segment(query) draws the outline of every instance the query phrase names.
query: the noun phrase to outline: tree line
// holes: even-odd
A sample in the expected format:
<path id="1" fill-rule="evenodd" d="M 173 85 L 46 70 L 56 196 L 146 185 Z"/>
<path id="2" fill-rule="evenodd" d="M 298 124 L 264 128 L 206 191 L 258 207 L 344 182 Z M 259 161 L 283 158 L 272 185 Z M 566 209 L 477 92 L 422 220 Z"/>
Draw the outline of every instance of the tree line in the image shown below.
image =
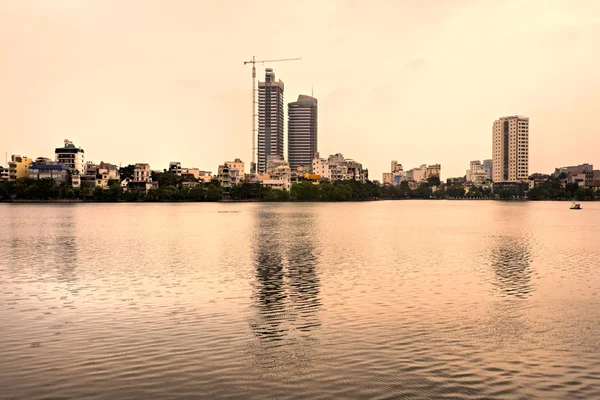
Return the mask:
<path id="1" fill-rule="evenodd" d="M 65 199 L 113 202 L 122 201 L 134 202 L 139 201 L 155 202 L 162 201 L 219 201 L 223 198 L 240 201 L 361 201 L 383 199 L 445 199 L 468 198 L 495 198 L 504 199 L 523 198 L 526 194 L 507 190 L 501 190 L 493 193 L 487 188 L 470 187 L 468 191 L 462 186 L 445 185 L 440 183 L 439 178 L 433 177 L 411 189 L 408 182 L 403 181 L 399 185 L 381 186 L 369 181 L 363 183 L 353 180 L 330 182 L 321 182 L 317 185 L 310 182 L 300 182 L 292 185 L 290 190 L 273 189 L 257 183 L 244 183 L 228 188 L 219 187 L 216 182 L 206 183 L 197 183 L 192 188 L 185 184 L 186 178 L 179 177 L 174 173 L 154 173 L 153 179 L 159 182 L 159 187 L 145 192 L 134 188 L 123 191 L 119 180 L 110 181 L 107 189 L 96 187 L 94 183 L 83 181 L 80 188 L 74 188 L 66 184 L 57 185 L 53 179 L 20 179 L 15 182 L 0 182 L 0 201 L 19 200 L 50 200 Z M 563 189 L 558 179 L 549 179 L 541 185 L 529 191 L 526 196 L 532 200 L 593 200 L 600 199 L 600 193 L 570 183 Z"/>

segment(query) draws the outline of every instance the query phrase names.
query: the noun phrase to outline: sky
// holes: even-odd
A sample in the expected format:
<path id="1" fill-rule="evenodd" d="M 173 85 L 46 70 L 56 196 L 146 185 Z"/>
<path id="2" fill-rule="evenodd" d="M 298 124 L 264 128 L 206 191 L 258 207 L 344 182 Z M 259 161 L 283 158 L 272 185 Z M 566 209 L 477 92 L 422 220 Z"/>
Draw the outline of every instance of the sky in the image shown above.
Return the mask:
<path id="1" fill-rule="evenodd" d="M 319 101 L 319 151 L 322 157 L 337 152 L 364 164 L 373 180 L 390 170 L 390 160 L 398 160 L 407 169 L 424 164 L 441 163 L 442 177 L 463 176 L 471 160 L 491 158 L 492 121 L 502 116 L 525 115 L 530 118 L 530 172 L 553 172 L 554 167 L 588 162 L 600 165 L 600 2 L 571 0 L 485 1 L 453 0 L 427 1 L 328 1 L 75 0 L 0 0 L 0 153 L 50 157 L 66 138 L 85 149 L 86 160 L 122 164 L 148 161 L 153 169 L 167 168 L 170 161 L 215 172 L 224 161 L 241 158 L 249 169 L 252 143 L 252 90 L 251 67 L 242 63 L 251 59 L 303 58 L 297 61 L 259 65 L 257 75 L 264 81 L 264 67 L 270 67 L 285 84 L 284 102 L 294 102 L 299 94 L 313 94 Z"/>

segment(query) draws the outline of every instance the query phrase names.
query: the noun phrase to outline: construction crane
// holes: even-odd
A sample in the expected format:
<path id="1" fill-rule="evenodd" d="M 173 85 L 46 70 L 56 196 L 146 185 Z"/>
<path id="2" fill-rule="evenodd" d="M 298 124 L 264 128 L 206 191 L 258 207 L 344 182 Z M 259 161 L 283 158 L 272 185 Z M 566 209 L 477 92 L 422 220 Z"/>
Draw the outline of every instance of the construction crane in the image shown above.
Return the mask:
<path id="1" fill-rule="evenodd" d="M 256 96 L 256 71 L 255 64 L 258 63 L 263 64 L 268 62 L 272 62 L 293 61 L 301 60 L 301 58 L 276 59 L 274 60 L 262 60 L 258 61 L 256 60 L 254 55 L 252 61 L 244 61 L 244 65 L 248 64 L 252 64 L 252 77 L 253 81 L 252 94 L 252 121 L 253 125 L 252 130 L 252 157 L 251 172 L 256 172 L 257 139 L 256 138 L 257 131 L 256 124 L 257 115 Z"/>

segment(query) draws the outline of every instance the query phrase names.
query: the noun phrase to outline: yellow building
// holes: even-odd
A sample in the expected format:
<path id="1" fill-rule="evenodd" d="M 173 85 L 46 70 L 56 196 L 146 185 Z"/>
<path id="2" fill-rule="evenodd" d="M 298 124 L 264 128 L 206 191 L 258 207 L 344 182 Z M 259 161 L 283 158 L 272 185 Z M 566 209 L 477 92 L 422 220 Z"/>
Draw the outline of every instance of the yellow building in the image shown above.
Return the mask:
<path id="1" fill-rule="evenodd" d="M 9 167 L 9 180 L 14 181 L 18 179 L 25 178 L 29 178 L 30 170 L 30 166 L 33 160 L 30 158 L 17 155 L 11 155 L 11 161 L 8 163 Z"/>

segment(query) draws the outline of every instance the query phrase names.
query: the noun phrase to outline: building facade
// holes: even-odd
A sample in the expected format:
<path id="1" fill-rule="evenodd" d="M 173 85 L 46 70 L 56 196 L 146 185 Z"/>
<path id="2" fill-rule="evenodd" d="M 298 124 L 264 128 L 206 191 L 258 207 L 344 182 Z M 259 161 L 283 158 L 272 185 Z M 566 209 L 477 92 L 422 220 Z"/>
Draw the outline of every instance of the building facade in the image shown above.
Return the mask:
<path id="1" fill-rule="evenodd" d="M 75 146 L 72 142 L 65 138 L 63 147 L 55 149 L 55 161 L 59 163 L 68 167 L 72 171 L 78 171 L 83 174 L 85 171 L 84 150 Z"/>
<path id="2" fill-rule="evenodd" d="M 233 161 L 227 161 L 223 164 L 228 167 L 228 171 L 230 178 L 232 184 L 239 184 L 243 180 L 245 176 L 244 169 L 244 162 L 238 158 Z"/>
<path id="3" fill-rule="evenodd" d="M 8 163 L 9 176 L 9 180 L 14 181 L 18 179 L 30 177 L 30 167 L 32 163 L 32 159 L 27 157 L 23 157 L 19 155 L 12 155 L 11 159 Z"/>
<path id="4" fill-rule="evenodd" d="M 563 173 L 567 174 L 568 175 L 578 173 L 583 173 L 592 172 L 594 169 L 592 164 L 585 163 L 580 165 L 575 166 L 571 166 L 561 167 L 555 168 L 554 176 L 557 177 Z"/>
<path id="5" fill-rule="evenodd" d="M 9 169 L 4 167 L 0 166 L 0 181 L 8 181 L 10 178 Z"/>
<path id="6" fill-rule="evenodd" d="M 482 163 L 482 169 L 486 171 L 487 175 L 487 179 L 493 179 L 493 160 L 491 159 L 484 159 Z"/>
<path id="7" fill-rule="evenodd" d="M 58 163 L 31 163 L 30 174 L 30 179 L 52 179 L 59 185 L 64 183 L 68 183 L 69 178 L 69 174 L 70 168 L 62 164 Z"/>
<path id="8" fill-rule="evenodd" d="M 291 170 L 296 170 L 301 166 L 310 166 L 313 160 L 318 154 L 318 148 L 317 144 L 318 136 L 318 106 L 317 99 L 310 96 L 303 95 L 299 95 L 298 100 L 288 104 L 288 159 Z"/>
<path id="9" fill-rule="evenodd" d="M 266 68 L 265 82 L 259 82 L 258 89 L 258 140 L 257 171 L 260 174 L 265 173 L 267 165 L 267 157 L 273 155 L 284 157 L 284 101 L 283 99 L 284 87 L 282 80 L 276 81 L 275 75 L 272 69 Z"/>
<path id="10" fill-rule="evenodd" d="M 133 181 L 141 183 L 142 182 L 146 183 L 148 182 L 152 182 L 151 168 L 150 168 L 149 164 L 145 163 L 136 163 L 134 169 L 134 177 Z"/>
<path id="11" fill-rule="evenodd" d="M 170 162 L 168 171 L 177 175 L 180 176 L 182 175 L 182 167 L 180 162 Z"/>
<path id="12" fill-rule="evenodd" d="M 500 118 L 493 123 L 493 144 L 492 148 L 493 160 L 493 169 L 492 173 L 494 182 L 522 182 L 528 180 L 529 152 L 529 118 L 522 116 L 510 116 Z"/>
<path id="13" fill-rule="evenodd" d="M 393 180 L 393 173 L 383 173 L 382 180 L 382 184 L 386 185 L 387 184 L 392 184 Z"/>

